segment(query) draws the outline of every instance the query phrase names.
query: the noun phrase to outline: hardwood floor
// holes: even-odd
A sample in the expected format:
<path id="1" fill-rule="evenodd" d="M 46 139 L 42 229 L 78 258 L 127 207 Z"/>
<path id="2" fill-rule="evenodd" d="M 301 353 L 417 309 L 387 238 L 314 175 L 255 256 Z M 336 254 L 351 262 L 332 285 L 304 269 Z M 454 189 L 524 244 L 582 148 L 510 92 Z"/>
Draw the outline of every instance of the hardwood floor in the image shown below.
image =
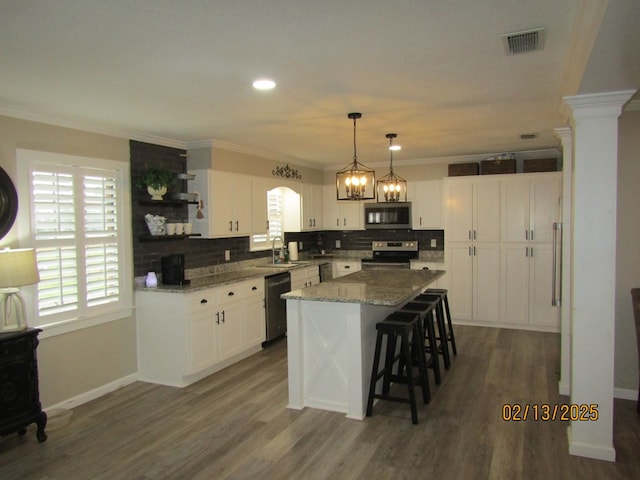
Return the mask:
<path id="1" fill-rule="evenodd" d="M 173 388 L 138 382 L 75 409 L 69 425 L 48 431 L 49 440 L 38 445 L 33 425 L 23 437 L 12 435 L 0 439 L 0 479 L 86 480 L 91 479 L 273 479 L 308 478 L 325 479 L 378 478 L 503 479 L 621 479 L 640 478 L 640 417 L 635 410 L 635 402 L 615 400 L 615 445 L 618 459 L 616 463 L 574 457 L 567 454 L 566 422 L 507 422 L 502 420 L 502 404 L 567 403 L 569 399 L 558 396 L 559 336 L 555 334 L 460 326 L 456 328 L 458 351 L 440 386 L 435 386 L 431 375 L 432 403 L 419 406 L 419 426 L 411 425 L 409 405 L 380 402 L 374 408 L 374 415 L 361 422 L 347 419 L 341 414 L 309 409 L 298 411 L 287 409 L 286 346 L 284 340 L 237 364 L 184 389 Z"/>

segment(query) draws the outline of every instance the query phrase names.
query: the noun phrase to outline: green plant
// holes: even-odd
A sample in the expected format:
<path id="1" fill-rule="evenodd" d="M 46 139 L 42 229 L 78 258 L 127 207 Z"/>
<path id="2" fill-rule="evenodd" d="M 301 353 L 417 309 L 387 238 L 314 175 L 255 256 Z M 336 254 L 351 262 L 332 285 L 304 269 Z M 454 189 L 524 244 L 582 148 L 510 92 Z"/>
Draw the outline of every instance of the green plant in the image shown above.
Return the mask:
<path id="1" fill-rule="evenodd" d="M 150 187 L 157 190 L 163 187 L 170 187 L 176 177 L 176 173 L 164 167 L 148 167 L 143 173 L 138 185 Z"/>

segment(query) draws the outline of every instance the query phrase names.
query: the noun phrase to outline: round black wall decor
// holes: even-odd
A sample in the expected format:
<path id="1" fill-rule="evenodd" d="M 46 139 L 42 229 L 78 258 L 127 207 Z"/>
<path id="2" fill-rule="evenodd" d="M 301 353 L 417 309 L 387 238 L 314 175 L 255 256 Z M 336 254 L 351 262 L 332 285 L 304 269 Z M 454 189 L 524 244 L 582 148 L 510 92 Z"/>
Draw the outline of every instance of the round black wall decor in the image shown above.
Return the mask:
<path id="1" fill-rule="evenodd" d="M 5 171 L 0 167 L 0 239 L 4 237 L 11 228 L 15 220 L 17 214 L 18 204 L 17 192 L 11 179 Z"/>

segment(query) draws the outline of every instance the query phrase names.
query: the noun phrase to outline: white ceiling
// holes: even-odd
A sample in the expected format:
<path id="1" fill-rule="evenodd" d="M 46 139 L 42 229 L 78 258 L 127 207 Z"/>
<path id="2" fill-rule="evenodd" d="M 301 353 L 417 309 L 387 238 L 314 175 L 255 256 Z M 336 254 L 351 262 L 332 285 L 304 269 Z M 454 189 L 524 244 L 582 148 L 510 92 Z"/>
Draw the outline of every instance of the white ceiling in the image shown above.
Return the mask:
<path id="1" fill-rule="evenodd" d="M 398 161 L 470 154 L 521 151 L 558 147 L 553 129 L 567 125 L 561 97 L 587 91 L 638 88 L 640 81 L 638 61 L 640 4 L 637 0 L 617 0 L 609 2 L 596 0 L 396 0 L 215 0 L 57 0 L 0 0 L 0 114 L 46 119 L 189 147 L 211 140 L 232 148 L 239 146 L 299 164 L 322 167 L 349 164 L 353 154 L 352 124 L 346 113 L 362 112 L 357 138 L 359 160 L 367 165 L 387 161 L 385 133 L 396 132 L 403 150 L 393 156 Z M 500 35 L 537 27 L 545 27 L 544 50 L 517 56 L 506 56 Z M 278 83 L 274 91 L 260 92 L 250 87 L 253 80 L 266 75 Z M 535 140 L 520 140 L 521 133 L 537 133 Z"/>

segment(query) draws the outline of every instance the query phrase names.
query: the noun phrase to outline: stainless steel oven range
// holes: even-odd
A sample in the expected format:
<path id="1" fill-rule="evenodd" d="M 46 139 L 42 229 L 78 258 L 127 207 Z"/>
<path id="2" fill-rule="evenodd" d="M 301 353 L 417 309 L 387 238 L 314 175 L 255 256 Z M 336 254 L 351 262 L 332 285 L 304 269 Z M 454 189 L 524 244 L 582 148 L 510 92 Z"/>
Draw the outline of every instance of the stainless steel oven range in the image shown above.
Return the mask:
<path id="1" fill-rule="evenodd" d="M 376 241 L 372 242 L 372 258 L 368 258 L 362 259 L 362 269 L 386 269 L 399 268 L 410 269 L 410 260 L 418 258 L 418 242 L 414 240 L 406 241 Z"/>

